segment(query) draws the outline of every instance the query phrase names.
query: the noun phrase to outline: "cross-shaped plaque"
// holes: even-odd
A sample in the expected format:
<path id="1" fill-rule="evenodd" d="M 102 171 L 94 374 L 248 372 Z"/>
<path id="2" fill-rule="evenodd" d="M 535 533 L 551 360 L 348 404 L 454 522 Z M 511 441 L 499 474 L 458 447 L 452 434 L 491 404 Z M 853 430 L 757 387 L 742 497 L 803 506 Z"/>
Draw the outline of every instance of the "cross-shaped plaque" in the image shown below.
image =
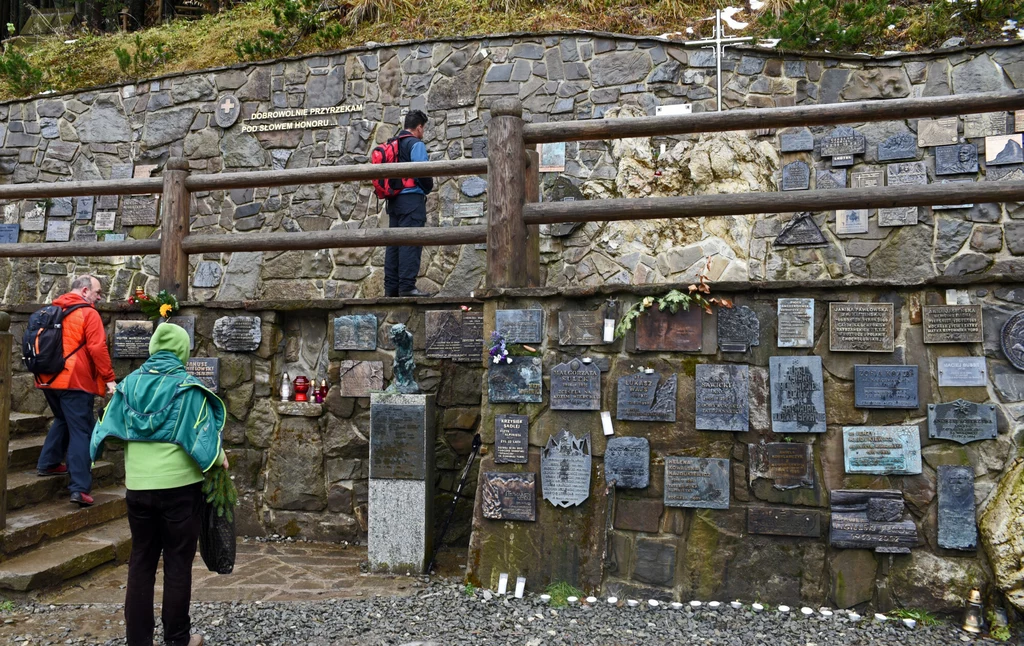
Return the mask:
<path id="1" fill-rule="evenodd" d="M 235 104 L 230 97 L 225 97 L 224 101 L 220 105 L 221 110 L 226 114 L 230 113 L 235 106 Z"/>

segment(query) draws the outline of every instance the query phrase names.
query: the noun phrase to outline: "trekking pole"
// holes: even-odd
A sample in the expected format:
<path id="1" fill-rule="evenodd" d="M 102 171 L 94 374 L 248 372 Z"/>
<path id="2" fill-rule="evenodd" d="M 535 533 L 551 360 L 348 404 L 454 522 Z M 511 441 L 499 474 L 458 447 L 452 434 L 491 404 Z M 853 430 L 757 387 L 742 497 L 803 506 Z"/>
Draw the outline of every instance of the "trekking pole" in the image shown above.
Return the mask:
<path id="1" fill-rule="evenodd" d="M 478 454 L 482 442 L 479 432 L 474 437 L 472 447 L 472 451 L 469 458 L 458 485 L 448 514 L 437 542 L 433 550 L 429 564 L 425 572 L 429 574 L 433 571 L 437 555 L 441 548 L 457 506 L 459 500 L 469 474 Z"/>

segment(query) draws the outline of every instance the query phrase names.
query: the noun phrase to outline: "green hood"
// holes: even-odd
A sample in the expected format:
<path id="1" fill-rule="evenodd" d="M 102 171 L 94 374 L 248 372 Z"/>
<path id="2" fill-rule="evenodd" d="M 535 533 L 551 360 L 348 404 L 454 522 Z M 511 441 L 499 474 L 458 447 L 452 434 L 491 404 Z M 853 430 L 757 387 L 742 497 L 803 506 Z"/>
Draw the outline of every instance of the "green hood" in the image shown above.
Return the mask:
<path id="1" fill-rule="evenodd" d="M 159 325 L 151 338 L 149 346 L 149 354 L 153 355 L 162 350 L 171 351 L 184 365 L 190 357 L 191 339 L 185 329 L 177 325 L 165 322 Z"/>

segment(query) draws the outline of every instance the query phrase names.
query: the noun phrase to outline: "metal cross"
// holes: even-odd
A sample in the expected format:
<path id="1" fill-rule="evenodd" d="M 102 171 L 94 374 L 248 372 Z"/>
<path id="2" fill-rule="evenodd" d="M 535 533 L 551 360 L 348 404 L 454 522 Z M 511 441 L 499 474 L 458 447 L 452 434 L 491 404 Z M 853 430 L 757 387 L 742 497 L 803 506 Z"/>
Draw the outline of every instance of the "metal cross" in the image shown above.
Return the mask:
<path id="1" fill-rule="evenodd" d="M 234 102 L 232 102 L 230 97 L 226 97 L 220 107 L 225 113 L 229 113 L 235 106 Z"/>
<path id="2" fill-rule="evenodd" d="M 708 39 L 681 42 L 683 46 L 695 46 L 704 49 L 713 49 L 715 53 L 717 73 L 717 110 L 722 112 L 722 62 L 723 48 L 729 45 L 752 41 L 754 37 L 747 37 L 727 36 L 722 25 L 722 11 L 718 9 L 715 16 L 714 38 Z"/>

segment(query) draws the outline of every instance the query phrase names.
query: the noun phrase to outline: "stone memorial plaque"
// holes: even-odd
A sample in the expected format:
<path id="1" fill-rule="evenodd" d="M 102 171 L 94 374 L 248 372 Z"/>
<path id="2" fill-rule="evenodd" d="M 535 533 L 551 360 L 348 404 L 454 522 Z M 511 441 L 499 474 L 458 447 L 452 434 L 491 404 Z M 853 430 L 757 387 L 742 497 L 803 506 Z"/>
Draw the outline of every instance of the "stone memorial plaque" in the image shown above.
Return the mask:
<path id="1" fill-rule="evenodd" d="M 919 405 L 918 386 L 918 365 L 855 365 L 855 407 L 862 408 L 916 409 Z"/>
<path id="2" fill-rule="evenodd" d="M 827 241 L 820 229 L 809 214 L 805 213 L 793 217 L 783 228 L 773 243 L 776 246 L 818 246 L 827 244 Z"/>
<path id="3" fill-rule="evenodd" d="M 1005 135 L 1007 131 L 1007 116 L 1006 112 L 996 112 L 992 113 L 980 113 L 964 115 L 964 138 L 978 138 Z"/>
<path id="4" fill-rule="evenodd" d="M 935 176 L 974 173 L 978 171 L 978 159 L 977 146 L 973 144 L 955 144 L 957 145 L 941 146 L 935 148 Z"/>
<path id="5" fill-rule="evenodd" d="M 962 444 L 966 444 L 973 441 L 995 439 L 998 433 L 995 406 L 987 404 L 979 404 L 959 399 L 953 402 L 928 405 L 928 426 L 929 438 L 951 440 Z"/>
<path id="6" fill-rule="evenodd" d="M 70 217 L 74 214 L 73 207 L 73 198 L 69 196 L 67 197 L 61 197 L 51 198 L 51 202 L 48 215 L 51 217 Z"/>
<path id="7" fill-rule="evenodd" d="M 903 475 L 914 475 L 922 473 L 920 435 L 918 426 L 845 426 L 843 430 L 845 471 L 850 474 Z"/>
<path id="8" fill-rule="evenodd" d="M 905 510 L 905 504 L 902 500 L 881 498 L 869 498 L 867 508 L 867 517 L 869 521 L 884 522 L 898 522 L 902 517 Z"/>
<path id="9" fill-rule="evenodd" d="M 191 375 L 202 381 L 204 385 L 215 393 L 219 393 L 219 358 L 190 358 L 186 365 L 186 371 Z"/>
<path id="10" fill-rule="evenodd" d="M 67 220 L 56 220 L 52 219 L 47 222 L 45 240 L 47 242 L 66 242 L 70 240 L 71 232 L 71 222 Z"/>
<path id="11" fill-rule="evenodd" d="M 134 178 L 134 165 L 131 161 L 126 163 L 121 163 L 113 164 L 111 167 L 109 179 L 113 180 Z"/>
<path id="12" fill-rule="evenodd" d="M 751 534 L 806 537 L 818 538 L 821 534 L 821 516 L 819 511 L 795 509 L 752 507 L 747 509 L 747 531 Z"/>
<path id="13" fill-rule="evenodd" d="M 782 153 L 795 152 L 813 151 L 814 145 L 814 139 L 812 134 L 808 128 L 802 128 L 791 132 L 779 133 L 780 147 Z"/>
<path id="14" fill-rule="evenodd" d="M 579 505 L 589 497 L 592 459 L 590 433 L 577 437 L 564 429 L 551 436 L 541 454 L 542 496 L 555 506 L 566 507 Z"/>
<path id="15" fill-rule="evenodd" d="M 150 178 L 158 166 L 157 164 L 142 164 L 134 166 L 133 178 Z"/>
<path id="16" fill-rule="evenodd" d="M 897 490 L 832 490 L 831 495 L 830 543 L 833 547 L 849 549 L 872 549 L 879 553 L 910 553 L 910 548 L 916 545 L 918 538 L 916 526 L 912 520 L 902 520 L 903 494 Z M 888 504 L 901 510 L 900 521 L 877 521 L 870 518 L 871 510 L 879 510 L 879 503 Z"/>
<path id="17" fill-rule="evenodd" d="M 666 351 L 699 352 L 702 348 L 703 326 L 703 311 L 695 306 L 685 310 L 680 308 L 675 314 L 655 308 L 648 309 L 637 319 L 635 345 L 637 351 Z"/>
<path id="18" fill-rule="evenodd" d="M 677 377 L 674 373 L 662 382 L 660 374 L 653 373 L 638 372 L 621 377 L 617 384 L 617 403 L 616 418 L 620 420 L 676 422 L 676 407 Z"/>
<path id="19" fill-rule="evenodd" d="M 812 445 L 798 442 L 783 442 L 748 444 L 749 459 L 749 480 L 752 485 L 758 479 L 773 479 L 773 489 L 786 490 L 797 488 L 814 488 L 814 466 Z"/>
<path id="20" fill-rule="evenodd" d="M 116 211 L 118 209 L 120 196 L 116 195 L 104 195 L 96 197 L 96 208 L 100 210 L 109 211 Z"/>
<path id="21" fill-rule="evenodd" d="M 830 329 L 830 350 L 834 352 L 876 352 L 889 353 L 894 351 L 894 308 L 892 303 L 830 303 L 829 309 Z"/>
<path id="22" fill-rule="evenodd" d="M 123 242 L 125 239 L 125 233 L 119 233 L 115 234 L 113 233 L 109 233 L 104 236 L 104 242 Z"/>
<path id="23" fill-rule="evenodd" d="M 787 356 L 785 357 L 770 357 L 770 380 L 772 432 L 782 435 L 801 433 L 824 433 L 826 429 L 825 407 L 821 358 L 817 356 Z"/>
<path id="24" fill-rule="evenodd" d="M 936 205 L 931 206 L 933 210 L 946 210 L 970 208 L 975 205 L 971 202 L 970 204 Z M 976 181 L 973 179 L 957 179 L 955 180 L 941 180 L 940 184 L 947 184 L 972 183 Z"/>
<path id="25" fill-rule="evenodd" d="M 846 235 L 863 234 L 868 232 L 869 228 L 870 211 L 866 209 L 848 209 L 836 211 L 835 216 L 836 220 L 835 231 L 837 235 Z"/>
<path id="26" fill-rule="evenodd" d="M 985 181 L 1000 181 L 1017 182 L 1024 181 L 1024 168 L 1017 167 L 1011 168 L 992 167 L 987 169 L 985 177 Z"/>
<path id="27" fill-rule="evenodd" d="M 383 361 L 370 361 L 342 360 L 340 364 L 340 396 L 345 397 L 369 397 L 373 391 L 380 391 L 384 390 Z"/>
<path id="28" fill-rule="evenodd" d="M 481 507 L 484 518 L 495 520 L 536 521 L 536 494 L 534 473 L 512 473 L 484 472 L 481 492 Z"/>
<path id="29" fill-rule="evenodd" d="M 879 162 L 911 159 L 916 158 L 917 152 L 917 139 L 912 133 L 904 132 L 891 136 L 883 142 L 880 142 L 877 147 L 877 154 Z"/>
<path id="30" fill-rule="evenodd" d="M 223 273 L 222 267 L 219 263 L 212 261 L 202 261 L 197 264 L 193 279 L 193 287 L 204 288 L 213 288 L 220 285 Z"/>
<path id="31" fill-rule="evenodd" d="M 192 315 L 179 315 L 177 316 L 172 316 L 167 318 L 166 322 L 176 325 L 182 328 L 188 333 L 190 341 L 190 349 L 195 349 L 195 330 L 196 316 Z"/>
<path id="32" fill-rule="evenodd" d="M 100 231 L 111 231 L 115 228 L 116 211 L 100 211 L 96 213 L 94 225 L 95 230 Z"/>
<path id="33" fill-rule="evenodd" d="M 917 124 L 918 133 L 917 144 L 920 148 L 957 144 L 959 140 L 958 125 L 958 116 L 935 119 L 918 119 Z"/>
<path id="34" fill-rule="evenodd" d="M 729 459 L 671 456 L 666 456 L 664 460 L 665 464 L 664 505 L 670 507 L 728 509 L 730 504 L 730 487 L 731 471 Z"/>
<path id="35" fill-rule="evenodd" d="M 928 344 L 951 343 L 983 343 L 982 312 L 982 305 L 924 305 L 923 312 L 924 343 Z"/>
<path id="36" fill-rule="evenodd" d="M 98 240 L 98 236 L 93 226 L 79 226 L 74 228 L 73 236 L 73 240 L 77 242 L 95 242 Z"/>
<path id="37" fill-rule="evenodd" d="M 985 163 L 990 166 L 1016 164 L 1024 163 L 1024 150 L 1022 146 L 1024 138 L 1021 134 L 993 136 L 985 138 Z M 976 161 L 976 147 L 975 149 L 975 165 Z"/>
<path id="38" fill-rule="evenodd" d="M 975 504 L 975 479 L 973 468 L 968 466 L 939 465 L 937 469 L 938 523 L 938 545 L 945 549 L 972 551 L 977 549 L 977 530 Z"/>
<path id="39" fill-rule="evenodd" d="M 512 357 L 513 363 L 488 364 L 488 399 L 490 403 L 542 403 L 542 362 L 540 357 Z"/>
<path id="40" fill-rule="evenodd" d="M 426 461 L 424 441 L 424 432 L 425 409 L 424 405 L 381 403 L 371 403 L 370 462 L 370 479 L 424 480 L 426 476 Z"/>
<path id="41" fill-rule="evenodd" d="M 550 379 L 550 409 L 555 410 L 601 410 L 601 394 L 600 371 L 596 365 L 584 363 L 581 359 L 574 359 L 568 362 L 559 364 L 551 368 Z"/>
<path id="42" fill-rule="evenodd" d="M 81 197 L 77 199 L 75 206 L 75 220 L 92 220 L 94 207 L 94 197 L 90 196 L 88 197 Z"/>
<path id="43" fill-rule="evenodd" d="M 3 218 L 3 223 L 8 224 L 15 224 L 19 223 L 20 204 L 15 202 L 16 203 L 8 203 L 4 205 L 3 210 L 4 217 Z"/>
<path id="44" fill-rule="evenodd" d="M 525 415 L 496 415 L 495 423 L 494 462 L 498 464 L 511 463 L 520 463 L 524 464 L 528 462 L 529 424 L 529 417 Z"/>
<path id="45" fill-rule="evenodd" d="M 927 169 L 924 162 L 900 162 L 902 163 L 888 164 L 886 169 L 888 186 L 915 185 L 928 185 L 928 180 Z"/>
<path id="46" fill-rule="evenodd" d="M 603 309 L 596 311 L 560 311 L 558 315 L 559 327 L 559 345 L 603 345 L 604 313 Z"/>
<path id="47" fill-rule="evenodd" d="M 866 138 L 858 133 L 852 128 L 848 126 L 837 126 L 830 135 L 821 140 L 820 154 L 821 158 L 832 157 L 850 157 L 852 162 L 852 156 L 866 153 Z"/>
<path id="48" fill-rule="evenodd" d="M 354 350 L 359 351 L 371 351 L 377 349 L 377 318 L 375 314 L 340 315 L 334 319 L 334 349 L 340 351 Z M 197 281 L 199 276 L 197 271 Z"/>
<path id="49" fill-rule="evenodd" d="M 783 166 L 782 171 L 782 175 L 781 190 L 785 191 L 810 189 L 810 168 L 806 162 L 802 161 L 795 161 Z"/>
<path id="50" fill-rule="evenodd" d="M 884 185 L 882 170 L 870 170 L 851 174 L 851 188 L 863 188 L 878 187 Z"/>
<path id="51" fill-rule="evenodd" d="M 483 358 L 483 314 L 479 312 L 465 312 L 461 310 L 442 310 L 425 312 L 426 328 L 426 356 L 430 358 L 447 358 L 459 362 L 481 362 Z"/>
<path id="52" fill-rule="evenodd" d="M 814 298 L 779 298 L 777 305 L 777 344 L 779 348 L 813 348 L 814 316 Z"/>
<path id="53" fill-rule="evenodd" d="M 241 104 L 237 98 L 231 94 L 224 94 L 217 98 L 214 109 L 215 120 L 217 125 L 222 128 L 227 128 L 233 125 L 237 120 L 240 114 Z"/>
<path id="54" fill-rule="evenodd" d="M 939 357 L 938 362 L 938 386 L 943 387 L 987 387 L 988 377 L 986 359 L 982 357 Z"/>
<path id="55" fill-rule="evenodd" d="M 1024 110 L 1018 110 L 1014 112 L 1014 129 L 1016 132 L 1020 132 L 1024 131 Z"/>
<path id="56" fill-rule="evenodd" d="M 878 208 L 878 227 L 910 226 L 918 224 L 919 207 L 896 207 L 892 208 Z"/>
<path id="57" fill-rule="evenodd" d="M 484 214 L 484 202 L 474 202 L 472 203 L 463 203 L 455 204 L 453 216 L 458 219 L 475 218 L 482 217 Z"/>
<path id="58" fill-rule="evenodd" d="M 260 317 L 244 316 L 230 316 L 220 318 L 215 321 L 213 332 L 213 338 L 215 346 L 222 351 L 235 352 L 253 352 L 257 350 L 262 340 L 262 323 Z"/>
<path id="59" fill-rule="evenodd" d="M 755 312 L 747 306 L 739 306 L 730 308 L 719 308 L 717 320 L 718 343 L 720 351 L 744 353 L 748 352 L 750 347 L 759 346 L 759 320 Z"/>
<path id="60" fill-rule="evenodd" d="M 154 327 L 152 321 L 118 320 L 114 322 L 114 334 L 112 350 L 112 357 L 116 359 L 135 358 L 149 358 L 149 343 L 152 336 Z"/>
<path id="61" fill-rule="evenodd" d="M 650 446 L 647 438 L 639 437 L 615 437 L 608 440 L 604 458 L 606 482 L 609 487 L 613 484 L 619 488 L 643 489 L 649 485 L 650 475 Z"/>
<path id="62" fill-rule="evenodd" d="M 122 200 L 121 217 L 122 226 L 155 226 L 157 223 L 157 202 L 155 198 L 144 196 L 127 196 Z"/>
<path id="63" fill-rule="evenodd" d="M 725 431 L 738 431 L 745 432 L 749 430 L 749 366 L 728 364 L 724 365 L 697 364 L 695 374 L 695 429 L 700 430 Z"/>
<path id="64" fill-rule="evenodd" d="M 495 310 L 495 330 L 502 335 L 507 343 L 526 344 L 535 344 L 543 342 L 543 325 L 544 315 L 542 309 L 524 309 L 520 310 Z"/>
<path id="65" fill-rule="evenodd" d="M 23 216 L 22 227 L 23 231 L 43 231 L 46 229 L 45 220 L 45 212 L 43 208 L 37 206 L 25 212 Z"/>
<path id="66" fill-rule="evenodd" d="M 844 169 L 827 169 L 816 171 L 816 189 L 821 190 L 826 190 L 843 189 L 847 188 L 847 171 Z"/>
<path id="67" fill-rule="evenodd" d="M 14 224 L 0 224 L 0 244 L 17 244 L 20 230 L 20 225 L 16 223 Z"/>

